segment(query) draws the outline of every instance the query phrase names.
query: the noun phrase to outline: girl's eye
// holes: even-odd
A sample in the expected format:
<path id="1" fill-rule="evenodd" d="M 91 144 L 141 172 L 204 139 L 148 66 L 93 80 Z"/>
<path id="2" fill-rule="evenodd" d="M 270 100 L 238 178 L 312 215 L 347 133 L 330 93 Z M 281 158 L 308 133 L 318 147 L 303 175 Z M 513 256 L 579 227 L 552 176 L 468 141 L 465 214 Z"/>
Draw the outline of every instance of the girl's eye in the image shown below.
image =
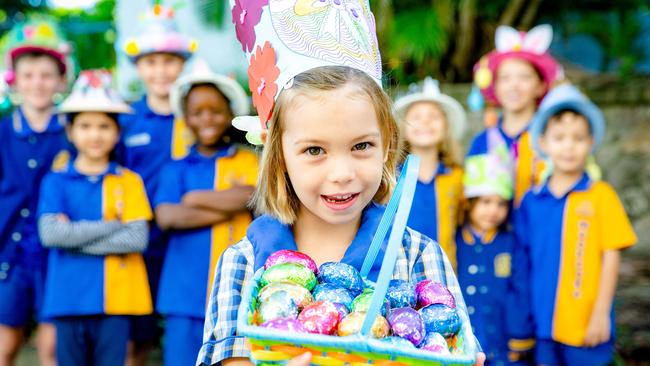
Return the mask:
<path id="1" fill-rule="evenodd" d="M 366 142 L 361 142 L 363 143 L 359 143 L 355 145 L 354 144 L 353 150 L 366 150 L 370 147 L 370 143 Z"/>
<path id="2" fill-rule="evenodd" d="M 306 151 L 307 153 L 312 156 L 316 156 L 320 155 L 323 151 L 322 148 L 318 147 L 310 147 L 306 149 Z"/>

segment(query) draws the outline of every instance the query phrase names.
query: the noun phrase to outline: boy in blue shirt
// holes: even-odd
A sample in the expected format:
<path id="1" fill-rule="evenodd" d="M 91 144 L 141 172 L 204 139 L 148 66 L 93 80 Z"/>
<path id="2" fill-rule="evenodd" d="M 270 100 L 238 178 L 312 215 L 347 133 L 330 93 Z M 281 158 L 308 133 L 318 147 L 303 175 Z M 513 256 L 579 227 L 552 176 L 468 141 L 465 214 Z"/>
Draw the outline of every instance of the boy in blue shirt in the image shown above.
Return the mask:
<path id="1" fill-rule="evenodd" d="M 553 170 L 546 182 L 525 194 L 514 221 L 518 239 L 525 249 L 522 257 L 514 260 L 517 266 L 522 265 L 528 274 L 532 315 L 536 328 L 537 345 L 536 356 L 538 364 L 550 365 L 607 365 L 612 359 L 615 332 L 613 302 L 622 250 L 635 244 L 637 239 L 626 213 L 616 193 L 610 185 L 601 181 L 593 181 L 585 171 L 588 156 L 602 142 L 605 128 L 603 114 L 572 85 L 561 85 L 550 92 L 543 101 L 531 125 L 531 133 L 536 150 L 551 161 Z"/>
<path id="2" fill-rule="evenodd" d="M 39 186 L 44 175 L 52 168 L 56 169 L 66 164 L 70 155 L 64 129 L 66 120 L 54 113 L 54 95 L 66 89 L 66 73 L 71 72 L 71 62 L 68 54 L 70 47 L 61 37 L 56 26 L 43 18 L 17 25 L 8 36 L 9 41 L 7 53 L 8 71 L 5 77 L 20 101 L 20 105 L 0 122 L 0 227 L 0 365 L 12 365 L 25 336 L 25 328 L 34 317 L 38 323 L 37 340 L 39 359 L 42 365 L 51 365 L 55 364 L 54 347 L 55 337 L 54 328 L 41 314 L 46 266 L 46 252 L 39 241 L 35 216 L 39 197 Z"/>

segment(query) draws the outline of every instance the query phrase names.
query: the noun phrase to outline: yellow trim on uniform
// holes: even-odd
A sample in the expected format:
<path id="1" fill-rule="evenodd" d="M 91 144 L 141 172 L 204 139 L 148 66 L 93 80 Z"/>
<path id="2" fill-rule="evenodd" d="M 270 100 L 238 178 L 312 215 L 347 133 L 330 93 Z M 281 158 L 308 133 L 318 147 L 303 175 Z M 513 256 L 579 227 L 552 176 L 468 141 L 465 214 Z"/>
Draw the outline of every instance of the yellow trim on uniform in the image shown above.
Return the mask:
<path id="1" fill-rule="evenodd" d="M 446 254 L 454 268 L 456 268 L 457 262 L 455 236 L 456 230 L 459 222 L 460 208 L 462 197 L 463 187 L 462 183 L 463 171 L 460 167 L 454 167 L 449 169 L 449 173 L 441 174 L 435 177 L 436 194 L 438 227 L 437 226 L 438 242 Z"/>
<path id="2" fill-rule="evenodd" d="M 529 338 L 531 339 L 510 339 L 508 342 L 508 348 L 512 351 L 523 352 L 531 350 L 535 345 L 537 341 L 533 338 Z"/>
<path id="3" fill-rule="evenodd" d="M 104 310 L 107 315 L 142 315 L 149 314 L 153 311 L 153 307 L 145 264 L 142 256 L 139 252 L 123 255 L 107 255 L 104 260 Z M 120 168 L 119 175 L 108 174 L 104 177 L 102 191 L 102 211 L 104 220 L 119 220 L 123 223 L 143 220 L 148 221 L 152 219 L 152 215 L 143 182 L 137 174 L 127 169 Z"/>
<path id="4" fill-rule="evenodd" d="M 515 169 L 514 199 L 514 208 L 518 207 L 525 193 L 532 187 L 538 185 L 541 181 L 542 176 L 545 166 L 544 160 L 536 155 L 532 145 L 531 136 L 528 131 L 524 131 L 518 140 L 518 156 Z"/>
<path id="5" fill-rule="evenodd" d="M 187 126 L 183 118 L 175 118 L 173 124 L 172 138 L 171 147 L 171 155 L 173 160 L 179 160 L 187 156 L 189 152 L 195 141 L 195 137 L 192 132 Z"/>

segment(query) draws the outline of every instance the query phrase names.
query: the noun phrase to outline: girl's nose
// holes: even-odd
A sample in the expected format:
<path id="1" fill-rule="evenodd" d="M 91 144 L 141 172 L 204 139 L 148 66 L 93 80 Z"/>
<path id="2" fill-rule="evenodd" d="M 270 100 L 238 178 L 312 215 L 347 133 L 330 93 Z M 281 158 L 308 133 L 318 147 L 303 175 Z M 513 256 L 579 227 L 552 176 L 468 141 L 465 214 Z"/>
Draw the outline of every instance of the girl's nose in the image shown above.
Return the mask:
<path id="1" fill-rule="evenodd" d="M 352 180 L 355 176 L 355 168 L 352 160 L 348 157 L 341 157 L 339 158 L 331 159 L 331 162 L 327 168 L 329 171 L 329 181 L 336 183 L 346 183 Z"/>

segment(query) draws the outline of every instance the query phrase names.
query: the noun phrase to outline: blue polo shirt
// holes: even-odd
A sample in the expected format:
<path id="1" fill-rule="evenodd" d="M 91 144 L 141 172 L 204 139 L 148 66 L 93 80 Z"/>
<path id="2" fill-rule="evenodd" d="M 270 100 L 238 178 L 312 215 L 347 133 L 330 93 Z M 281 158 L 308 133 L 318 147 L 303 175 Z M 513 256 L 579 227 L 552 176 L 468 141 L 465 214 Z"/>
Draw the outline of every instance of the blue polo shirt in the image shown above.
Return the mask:
<path id="1" fill-rule="evenodd" d="M 52 249 L 48 257 L 48 268 L 43 313 L 48 318 L 68 316 L 110 314 L 108 315 L 142 315 L 152 313 L 152 303 L 144 261 L 140 253 L 100 256 L 80 254 L 75 252 L 61 249 Z M 63 171 L 50 173 L 44 178 L 41 188 L 41 199 L 39 203 L 39 215 L 48 214 L 65 214 L 71 222 L 79 221 L 118 220 L 124 223 L 151 219 L 152 214 L 141 178 L 135 173 L 114 163 L 110 164 L 106 172 L 95 176 L 88 176 L 78 172 L 71 161 Z"/>
<path id="2" fill-rule="evenodd" d="M 0 264 L 5 263 L 0 269 L 16 262 L 41 267 L 45 262 L 45 253 L 38 238 L 36 213 L 39 197 L 39 189 L 41 181 L 47 172 L 65 165 L 70 157 L 70 146 L 66 138 L 64 118 L 57 115 L 52 115 L 45 131 L 37 133 L 31 129 L 21 109 L 18 108 L 0 121 Z"/>
<path id="3" fill-rule="evenodd" d="M 168 250 L 163 266 L 156 308 L 160 314 L 203 318 L 205 314 L 206 298 L 211 287 L 217 261 L 225 249 L 243 238 L 252 219 L 251 213 L 246 212 L 235 215 L 229 220 L 212 226 L 187 230 L 171 230 Z M 160 175 L 160 184 L 154 204 L 155 208 L 161 204 L 180 204 L 184 194 L 197 190 L 225 190 L 231 188 L 236 184 L 255 186 L 258 173 L 258 159 L 256 154 L 246 148 L 230 145 L 221 149 L 212 156 L 204 156 L 194 147 L 186 158 L 169 163 Z"/>
<path id="4" fill-rule="evenodd" d="M 408 222 L 409 227 L 437 241 L 441 246 L 454 266 L 456 265 L 456 246 L 454 242 L 455 231 L 458 224 L 458 211 L 462 197 L 462 178 L 463 174 L 462 169 L 447 167 L 441 162 L 433 178 L 428 183 L 418 180 Z"/>
<path id="5" fill-rule="evenodd" d="M 518 239 L 524 246 L 527 257 L 524 262 L 529 268 L 532 314 L 535 319 L 537 338 L 550 339 L 572 346 L 581 347 L 598 293 L 603 251 L 618 250 L 634 245 L 637 239 L 626 213 L 616 193 L 610 185 L 601 181 L 592 181 L 585 172 L 581 178 L 564 196 L 556 197 L 546 183 L 527 193 L 515 215 L 515 227 Z M 611 328 L 614 337 L 615 327 Z"/>

